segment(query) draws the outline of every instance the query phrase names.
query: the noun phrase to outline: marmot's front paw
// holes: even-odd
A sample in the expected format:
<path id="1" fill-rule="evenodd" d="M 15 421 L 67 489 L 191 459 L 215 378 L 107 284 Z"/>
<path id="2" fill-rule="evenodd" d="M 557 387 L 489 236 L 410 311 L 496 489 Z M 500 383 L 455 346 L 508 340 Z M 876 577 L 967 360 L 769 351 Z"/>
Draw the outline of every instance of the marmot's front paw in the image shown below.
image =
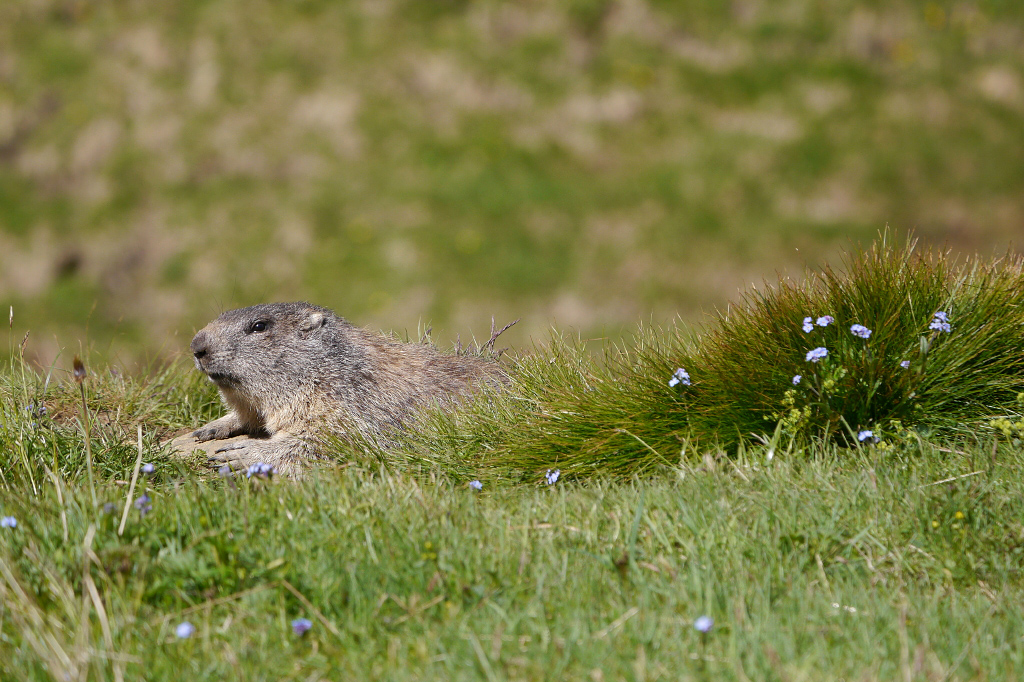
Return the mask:
<path id="1" fill-rule="evenodd" d="M 198 442 L 205 442 L 211 440 L 227 439 L 239 434 L 239 429 L 236 421 L 227 417 L 223 417 L 207 424 L 194 431 L 192 435 L 196 438 Z"/>

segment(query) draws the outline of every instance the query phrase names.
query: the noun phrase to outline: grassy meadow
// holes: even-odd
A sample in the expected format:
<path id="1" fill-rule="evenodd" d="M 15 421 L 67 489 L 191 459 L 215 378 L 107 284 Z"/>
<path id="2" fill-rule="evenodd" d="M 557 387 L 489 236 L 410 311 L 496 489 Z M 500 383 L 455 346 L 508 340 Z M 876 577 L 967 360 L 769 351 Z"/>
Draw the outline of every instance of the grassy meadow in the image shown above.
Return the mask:
<path id="1" fill-rule="evenodd" d="M 668 0 L 182 0 L 170 3 L 64 0 L 0 0 L 0 310 L 11 310 L 6 353 L 0 352 L 0 680 L 614 680 L 931 681 L 1024 679 L 1024 343 L 1024 264 L 1011 250 L 1024 220 L 1024 4 L 1007 0 L 890 0 L 675 2 Z M 331 460 L 302 481 L 220 476 L 202 461 L 174 459 L 160 443 L 222 414 L 216 391 L 182 356 L 194 331 L 226 308 L 300 298 L 330 307 L 355 323 L 416 337 L 430 326 L 440 347 L 486 337 L 489 322 L 521 321 L 499 339 L 511 386 L 447 412 L 428 412 L 386 451 L 371 442 L 332 443 Z M 70 358 L 85 358 L 85 380 L 76 384 Z"/>
<path id="2" fill-rule="evenodd" d="M 1024 524 L 1020 329 L 1024 276 L 1019 259 L 956 264 L 940 253 L 879 243 L 872 251 L 847 256 L 847 274 L 824 271 L 753 293 L 703 330 L 647 329 L 601 356 L 564 337 L 503 359 L 514 383 L 450 413 L 426 414 L 399 446 L 385 452 L 367 443 L 336 444 L 334 465 L 317 468 L 305 481 L 219 476 L 201 463 L 170 458 L 159 442 L 220 414 L 211 384 L 182 363 L 139 377 L 124 376 L 92 357 L 83 383 L 26 366 L 11 335 L 12 368 L 0 375 L 0 679 L 172 679 L 307 680 L 330 679 L 930 680 L 1019 679 L 1022 673 Z M 748 389 L 724 397 L 737 371 Z M 690 377 L 669 386 L 681 360 Z M 693 627 L 702 615 L 714 620 L 707 633 Z"/>
<path id="3" fill-rule="evenodd" d="M 130 368 L 183 350 L 192 332 L 224 309 L 271 300 L 311 299 L 363 325 L 405 331 L 430 323 L 441 340 L 485 334 L 490 320 L 523 319 L 507 337 L 521 348 L 553 327 L 592 337 L 625 338 L 640 319 L 662 325 L 724 306 L 751 283 L 832 263 L 849 242 L 867 247 L 884 225 L 963 252 L 999 253 L 1019 234 L 1024 215 L 1024 9 L 1011 0 L 895 1 L 675 2 L 663 0 L 403 0 L 349 1 L 184 0 L 172 3 L 59 0 L 6 0 L 0 4 L 0 303 L 15 305 L 23 329 L 33 330 L 25 352 L 42 363 L 91 345 Z"/>

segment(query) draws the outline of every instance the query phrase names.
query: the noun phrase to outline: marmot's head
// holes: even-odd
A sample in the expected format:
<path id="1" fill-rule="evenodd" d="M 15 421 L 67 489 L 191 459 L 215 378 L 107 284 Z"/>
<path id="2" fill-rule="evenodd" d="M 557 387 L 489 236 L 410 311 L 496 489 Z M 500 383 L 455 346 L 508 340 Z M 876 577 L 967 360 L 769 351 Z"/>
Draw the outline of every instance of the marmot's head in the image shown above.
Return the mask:
<path id="1" fill-rule="evenodd" d="M 225 312 L 197 333 L 190 344 L 197 368 L 208 375 L 220 388 L 256 397 L 261 393 L 275 393 L 309 379 L 323 356 L 324 337 L 339 320 L 331 310 L 303 302 L 259 305 Z"/>

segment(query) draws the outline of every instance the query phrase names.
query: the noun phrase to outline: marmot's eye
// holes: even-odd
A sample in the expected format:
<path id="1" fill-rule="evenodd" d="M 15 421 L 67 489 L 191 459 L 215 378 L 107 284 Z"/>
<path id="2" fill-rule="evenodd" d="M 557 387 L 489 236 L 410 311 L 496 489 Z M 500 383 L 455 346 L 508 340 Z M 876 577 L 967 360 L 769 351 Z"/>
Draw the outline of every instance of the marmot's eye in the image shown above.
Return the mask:
<path id="1" fill-rule="evenodd" d="M 267 327 L 267 323 L 264 321 L 257 321 L 252 323 L 250 330 L 252 332 L 262 332 L 266 331 Z"/>

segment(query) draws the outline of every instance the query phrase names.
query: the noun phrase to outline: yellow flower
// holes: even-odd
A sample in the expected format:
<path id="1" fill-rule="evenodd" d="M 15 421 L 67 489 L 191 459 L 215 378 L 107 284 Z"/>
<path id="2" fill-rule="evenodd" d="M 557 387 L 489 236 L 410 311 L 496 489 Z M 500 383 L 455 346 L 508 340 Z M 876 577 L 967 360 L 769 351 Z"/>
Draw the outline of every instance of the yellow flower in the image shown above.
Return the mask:
<path id="1" fill-rule="evenodd" d="M 964 518 L 964 514 L 960 511 L 957 511 L 954 516 L 954 518 L 959 520 Z"/>
<path id="2" fill-rule="evenodd" d="M 933 520 L 932 522 L 932 526 L 933 528 L 937 528 L 939 527 L 939 523 L 937 520 Z"/>

